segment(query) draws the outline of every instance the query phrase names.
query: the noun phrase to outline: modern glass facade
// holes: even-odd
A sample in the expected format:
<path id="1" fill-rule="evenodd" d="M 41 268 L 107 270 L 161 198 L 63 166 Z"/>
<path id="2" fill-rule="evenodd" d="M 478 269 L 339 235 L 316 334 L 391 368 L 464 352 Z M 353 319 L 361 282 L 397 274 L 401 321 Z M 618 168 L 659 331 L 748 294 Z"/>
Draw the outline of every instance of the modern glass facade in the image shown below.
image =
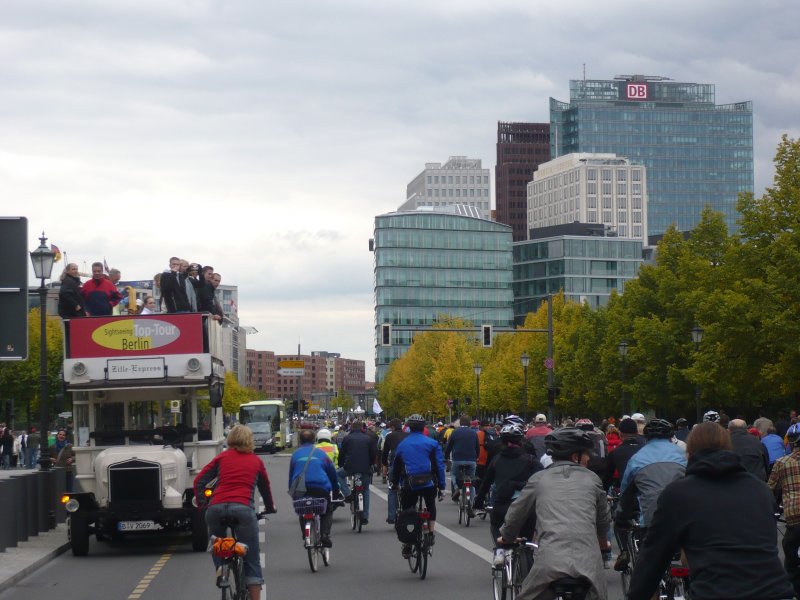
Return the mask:
<path id="1" fill-rule="evenodd" d="M 679 83 L 658 77 L 621 76 L 615 80 L 570 80 L 570 103 L 550 99 L 551 135 L 551 158 L 578 152 L 610 152 L 647 166 L 648 228 L 650 235 L 661 234 L 674 222 L 680 231 L 690 231 L 699 221 L 702 209 L 707 204 L 723 214 L 730 231 L 736 230 L 736 203 L 739 192 L 753 192 L 754 187 L 752 102 L 747 101 L 715 106 L 715 88 L 713 84 Z"/>
<path id="2" fill-rule="evenodd" d="M 513 288 L 515 300 L 514 309 L 515 324 L 522 325 L 528 313 L 536 311 L 549 294 L 556 294 L 563 290 L 567 300 L 581 303 L 586 302 L 594 308 L 607 304 L 612 290 L 623 293 L 625 281 L 635 278 L 642 263 L 642 241 L 611 237 L 557 236 L 548 238 L 513 243 Z"/>
<path id="3" fill-rule="evenodd" d="M 426 330 L 443 317 L 457 317 L 471 321 L 474 325 L 491 324 L 496 327 L 510 327 L 513 320 L 512 267 L 512 229 L 508 226 L 479 218 L 456 214 L 455 207 L 444 207 L 439 211 L 421 210 L 380 215 L 375 218 L 374 242 L 376 381 L 382 381 L 389 364 L 408 350 L 414 331 Z M 385 347 L 377 345 L 379 326 L 384 323 L 392 323 L 392 347 Z"/>

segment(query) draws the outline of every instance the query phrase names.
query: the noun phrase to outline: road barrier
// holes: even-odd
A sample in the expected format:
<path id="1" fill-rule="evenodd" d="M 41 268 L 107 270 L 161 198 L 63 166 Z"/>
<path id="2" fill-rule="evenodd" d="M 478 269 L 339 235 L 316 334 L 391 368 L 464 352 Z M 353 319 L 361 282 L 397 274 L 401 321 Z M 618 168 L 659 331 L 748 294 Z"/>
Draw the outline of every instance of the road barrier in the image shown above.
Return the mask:
<path id="1" fill-rule="evenodd" d="M 63 468 L 54 468 L 48 471 L 5 471 L 0 479 L 0 503 L 3 507 L 0 511 L 0 552 L 4 552 L 7 548 L 12 548 L 32 537 L 55 528 L 57 524 L 66 521 L 66 512 L 59 499 L 66 489 L 66 474 Z"/>

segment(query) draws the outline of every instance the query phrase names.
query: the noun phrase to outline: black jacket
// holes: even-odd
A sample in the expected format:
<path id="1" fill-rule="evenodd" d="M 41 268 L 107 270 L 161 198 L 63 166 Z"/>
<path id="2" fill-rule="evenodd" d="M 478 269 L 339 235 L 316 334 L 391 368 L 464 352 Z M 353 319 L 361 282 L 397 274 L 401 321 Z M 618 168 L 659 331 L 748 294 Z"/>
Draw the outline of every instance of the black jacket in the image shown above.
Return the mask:
<path id="1" fill-rule="evenodd" d="M 766 481 L 769 462 L 769 454 L 763 443 L 757 438 L 743 429 L 730 429 L 730 435 L 734 451 L 739 457 L 742 465 L 746 470 L 758 478 L 762 481 Z"/>
<path id="2" fill-rule="evenodd" d="M 343 467 L 346 473 L 350 475 L 357 473 L 366 474 L 372 474 L 372 465 L 375 464 L 377 453 L 377 441 L 363 431 L 353 431 L 345 437 L 340 450 L 338 461 L 338 466 Z"/>
<path id="3" fill-rule="evenodd" d="M 399 444 L 408 434 L 401 429 L 399 430 L 394 430 L 388 434 L 386 436 L 383 443 L 382 450 L 381 463 L 385 466 L 389 466 L 392 461 L 394 452 Z"/>
<path id="4" fill-rule="evenodd" d="M 669 484 L 660 495 L 654 515 L 632 574 L 628 598 L 645 600 L 651 597 L 674 553 L 680 548 L 684 550 L 691 570 L 690 597 L 694 600 L 722 599 L 758 599 L 765 600 L 791 598 L 794 592 L 778 557 L 773 511 L 775 506 L 774 498 L 766 484 L 745 471 L 736 454 L 723 450 L 709 450 L 690 458 L 685 477 Z"/>
<path id="5" fill-rule="evenodd" d="M 475 499 L 476 505 L 482 505 L 493 483 L 496 483 L 495 504 L 509 504 L 512 500 L 513 494 L 524 487 L 531 475 L 543 468 L 540 461 L 533 455 L 527 452 L 520 446 L 509 446 L 505 444 L 503 448 L 490 462 L 485 475 Z"/>
<path id="6" fill-rule="evenodd" d="M 83 317 L 86 316 L 84 303 L 84 299 L 81 293 L 81 284 L 80 279 L 68 274 L 67 274 L 61 284 L 59 291 L 58 313 L 63 318 Z M 76 310 L 76 305 L 81 308 Z"/>
<path id="7" fill-rule="evenodd" d="M 165 304 L 168 313 L 183 312 L 187 312 L 191 310 L 191 306 L 186 293 L 185 284 L 185 277 L 176 272 L 168 271 L 162 274 L 160 284 L 162 296 L 162 300 Z"/>
<path id="8" fill-rule="evenodd" d="M 605 490 L 612 485 L 618 486 L 627 466 L 629 460 L 638 450 L 644 446 L 640 438 L 637 436 L 623 440 L 622 444 L 609 453 L 605 473 L 603 477 L 603 484 Z M 616 470 L 617 476 L 614 476 Z"/>

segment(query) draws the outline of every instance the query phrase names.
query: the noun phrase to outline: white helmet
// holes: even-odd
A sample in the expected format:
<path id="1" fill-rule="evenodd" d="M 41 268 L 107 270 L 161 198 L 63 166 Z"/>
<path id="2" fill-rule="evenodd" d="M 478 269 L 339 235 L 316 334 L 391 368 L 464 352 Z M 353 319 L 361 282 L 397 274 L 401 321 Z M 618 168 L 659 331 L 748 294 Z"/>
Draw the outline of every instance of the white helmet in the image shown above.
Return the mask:
<path id="1" fill-rule="evenodd" d="M 327 441 L 331 443 L 332 435 L 330 430 L 326 428 L 322 428 L 317 431 L 316 437 L 317 442 L 323 441 Z"/>

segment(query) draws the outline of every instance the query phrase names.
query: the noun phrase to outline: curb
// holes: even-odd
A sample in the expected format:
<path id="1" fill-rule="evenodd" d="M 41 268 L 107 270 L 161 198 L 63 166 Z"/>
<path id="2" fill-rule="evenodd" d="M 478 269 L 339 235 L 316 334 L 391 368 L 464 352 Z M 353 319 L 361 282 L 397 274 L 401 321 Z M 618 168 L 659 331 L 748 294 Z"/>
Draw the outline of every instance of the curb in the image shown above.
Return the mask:
<path id="1" fill-rule="evenodd" d="M 20 581 L 40 568 L 54 558 L 65 552 L 71 547 L 69 542 L 65 542 L 64 544 L 52 550 L 47 554 L 38 559 L 29 565 L 23 568 L 15 574 L 0 582 L 0 588 L 4 588 L 7 586 L 14 586 Z"/>

